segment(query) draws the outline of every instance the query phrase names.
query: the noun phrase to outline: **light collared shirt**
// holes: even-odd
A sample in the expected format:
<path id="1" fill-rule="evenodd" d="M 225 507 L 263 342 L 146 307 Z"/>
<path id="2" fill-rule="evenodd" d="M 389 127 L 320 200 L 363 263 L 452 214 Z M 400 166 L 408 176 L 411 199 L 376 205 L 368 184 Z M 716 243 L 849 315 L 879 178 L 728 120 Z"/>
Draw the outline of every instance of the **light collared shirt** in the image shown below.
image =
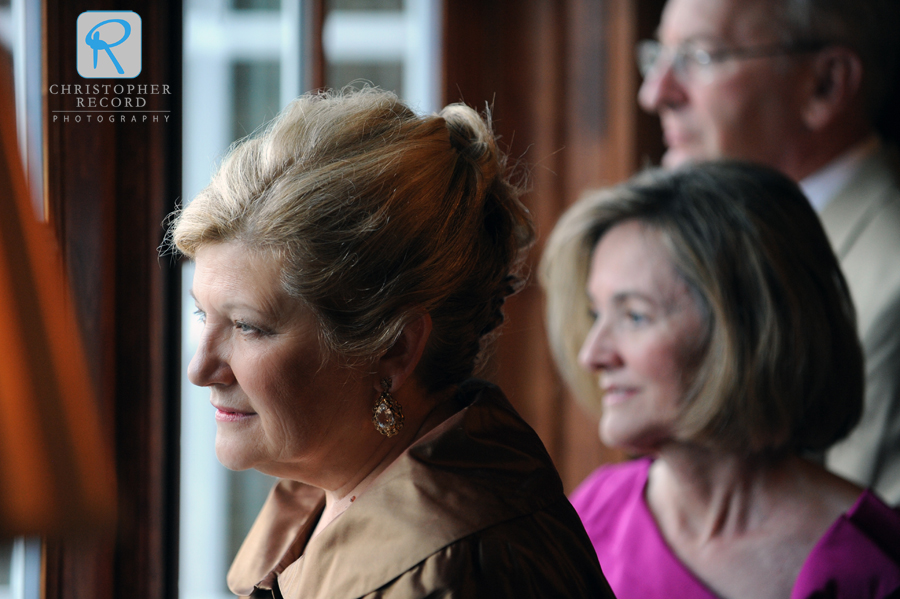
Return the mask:
<path id="1" fill-rule="evenodd" d="M 857 173 L 863 162 L 878 151 L 882 145 L 878 135 L 872 134 L 833 160 L 824 167 L 799 182 L 799 186 L 807 197 L 817 213 L 821 214 L 830 201 L 844 188 Z"/>

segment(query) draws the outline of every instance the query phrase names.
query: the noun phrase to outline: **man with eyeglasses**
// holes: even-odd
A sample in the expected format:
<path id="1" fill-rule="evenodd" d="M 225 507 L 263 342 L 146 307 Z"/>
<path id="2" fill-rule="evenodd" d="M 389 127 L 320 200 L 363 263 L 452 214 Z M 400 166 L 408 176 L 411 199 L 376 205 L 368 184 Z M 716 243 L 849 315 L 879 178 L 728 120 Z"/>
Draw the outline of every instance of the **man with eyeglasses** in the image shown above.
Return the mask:
<path id="1" fill-rule="evenodd" d="M 874 125 L 890 94 L 890 83 L 898 79 L 899 0 L 667 0 L 657 38 L 637 44 L 638 63 L 644 77 L 638 98 L 641 107 L 659 115 L 667 148 L 662 163 L 669 168 L 686 162 L 726 158 L 745 159 L 775 167 L 799 182 L 819 214 L 847 278 L 857 311 L 859 332 L 866 355 L 866 404 L 862 420 L 850 436 L 827 453 L 826 464 L 834 471 L 861 484 L 874 487 L 890 504 L 900 504 L 900 162 L 896 149 L 880 140 Z"/>

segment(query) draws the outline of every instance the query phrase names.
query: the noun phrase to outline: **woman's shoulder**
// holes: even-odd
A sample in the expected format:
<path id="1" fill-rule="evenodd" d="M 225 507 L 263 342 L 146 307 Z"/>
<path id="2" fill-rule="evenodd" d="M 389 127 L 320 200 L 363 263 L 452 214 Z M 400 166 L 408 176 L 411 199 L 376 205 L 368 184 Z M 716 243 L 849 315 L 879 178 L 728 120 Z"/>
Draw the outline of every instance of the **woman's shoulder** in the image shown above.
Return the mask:
<path id="1" fill-rule="evenodd" d="M 613 597 L 590 543 L 579 528 L 577 517 L 562 496 L 559 501 L 543 509 L 516 519 L 495 524 L 445 546 L 425 558 L 371 596 L 381 599 L 403 598 L 426 595 L 475 598 L 514 598 L 573 597 L 596 598 Z"/>
<path id="2" fill-rule="evenodd" d="M 713 599 L 714 595 L 679 560 L 671 551 L 662 536 L 644 498 L 644 491 L 652 461 L 649 457 L 602 467 L 589 476 L 570 498 L 591 540 L 607 580 L 619 598 L 665 597 L 675 599 Z"/>
<path id="3" fill-rule="evenodd" d="M 644 495 L 651 460 L 647 457 L 635 460 L 602 467 L 589 476 L 572 495 L 570 500 L 595 548 L 605 569 L 609 560 L 617 558 L 617 552 L 623 549 L 623 544 L 630 546 L 633 539 L 644 539 L 638 544 L 647 549 L 651 546 L 650 541 L 657 539 L 659 535 L 654 521 L 647 507 Z"/>
<path id="4" fill-rule="evenodd" d="M 802 568 L 792 593 L 792 599 L 825 596 L 837 599 L 863 598 L 876 599 L 889 597 L 900 590 L 900 512 L 889 507 L 869 491 L 864 491 L 850 510 L 838 518 L 813 548 Z"/>

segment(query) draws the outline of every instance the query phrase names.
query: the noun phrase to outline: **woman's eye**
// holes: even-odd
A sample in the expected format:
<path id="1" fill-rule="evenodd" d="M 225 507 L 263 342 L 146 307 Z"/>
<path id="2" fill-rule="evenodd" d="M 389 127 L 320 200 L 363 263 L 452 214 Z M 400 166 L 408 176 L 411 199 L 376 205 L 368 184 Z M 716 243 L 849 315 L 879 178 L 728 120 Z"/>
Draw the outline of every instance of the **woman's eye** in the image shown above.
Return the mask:
<path id="1" fill-rule="evenodd" d="M 242 321 L 235 321 L 234 326 L 241 334 L 248 336 L 264 336 L 270 333 L 268 331 L 249 323 Z"/>
<path id="2" fill-rule="evenodd" d="M 193 313 L 196 317 L 198 321 L 205 324 L 206 320 L 206 313 L 200 309 L 196 309 Z"/>
<path id="3" fill-rule="evenodd" d="M 261 332 L 258 328 L 252 325 L 245 322 L 237 321 L 234 326 L 241 331 L 240 332 L 245 334 L 256 333 Z"/>
<path id="4" fill-rule="evenodd" d="M 645 314 L 633 311 L 629 311 L 627 314 L 628 321 L 633 324 L 642 324 L 647 321 L 647 317 Z"/>

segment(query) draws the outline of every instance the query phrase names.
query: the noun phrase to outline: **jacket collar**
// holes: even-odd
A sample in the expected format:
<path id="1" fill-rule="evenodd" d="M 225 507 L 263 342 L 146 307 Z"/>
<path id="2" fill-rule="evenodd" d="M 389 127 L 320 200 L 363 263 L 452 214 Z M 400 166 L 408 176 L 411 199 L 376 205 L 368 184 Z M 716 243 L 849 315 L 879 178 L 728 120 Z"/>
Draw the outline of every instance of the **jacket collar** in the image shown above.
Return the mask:
<path id="1" fill-rule="evenodd" d="M 865 160 L 854 177 L 850 181 L 826 207 L 821 216 L 822 223 L 838 258 L 843 260 L 861 233 L 876 215 L 881 207 L 891 199 L 893 191 L 899 187 L 900 160 L 896 148 L 885 144 L 878 152 Z"/>
<path id="2" fill-rule="evenodd" d="M 325 505 L 324 492 L 320 489 L 289 480 L 280 480 L 274 486 L 248 535 L 244 541 L 227 576 L 227 584 L 236 595 L 249 596 L 256 587 L 266 590 L 274 589 L 276 576 L 301 555 L 308 540 Z"/>
<path id="3" fill-rule="evenodd" d="M 540 510 L 562 496 L 562 485 L 551 460 L 535 432 L 518 415 L 496 387 L 480 381 L 466 381 L 453 400 L 465 406 L 414 444 L 378 477 L 353 505 L 306 545 L 323 505 L 312 500 L 324 493 L 300 483 L 280 481 L 274 489 L 230 570 L 227 582 L 234 593 L 248 595 L 255 586 L 272 588 L 276 575 L 284 597 L 297 595 L 291 589 L 302 589 L 304 597 L 327 599 L 358 597 L 379 588 L 445 546 L 495 524 Z"/>

